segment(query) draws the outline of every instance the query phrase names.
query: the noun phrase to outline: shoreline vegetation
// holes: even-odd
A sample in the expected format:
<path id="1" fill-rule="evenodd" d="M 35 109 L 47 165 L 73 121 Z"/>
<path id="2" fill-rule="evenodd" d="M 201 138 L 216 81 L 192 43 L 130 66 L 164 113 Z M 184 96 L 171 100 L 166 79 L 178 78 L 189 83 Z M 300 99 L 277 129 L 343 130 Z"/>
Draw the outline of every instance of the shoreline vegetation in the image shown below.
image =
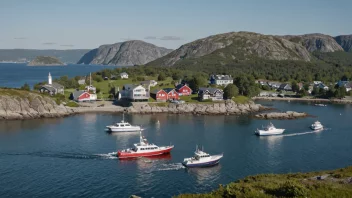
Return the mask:
<path id="1" fill-rule="evenodd" d="M 282 197 L 310 197 L 314 198 L 327 197 L 352 197 L 352 166 L 335 170 L 301 173 L 275 174 L 261 174 L 252 176 L 248 176 L 242 179 L 230 183 L 226 185 L 219 185 L 219 188 L 209 193 L 199 194 L 182 194 L 175 197 L 178 198 L 201 198 L 205 197 L 209 198 L 226 197 L 261 197 L 265 198 Z"/>

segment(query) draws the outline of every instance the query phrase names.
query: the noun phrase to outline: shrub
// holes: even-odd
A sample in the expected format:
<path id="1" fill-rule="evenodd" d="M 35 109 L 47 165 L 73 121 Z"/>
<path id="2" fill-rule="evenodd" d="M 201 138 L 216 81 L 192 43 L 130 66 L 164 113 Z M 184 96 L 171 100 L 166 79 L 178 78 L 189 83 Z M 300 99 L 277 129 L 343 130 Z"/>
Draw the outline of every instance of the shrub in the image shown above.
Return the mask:
<path id="1" fill-rule="evenodd" d="M 30 91 L 30 87 L 28 83 L 26 83 L 19 89 L 23 90 Z"/>

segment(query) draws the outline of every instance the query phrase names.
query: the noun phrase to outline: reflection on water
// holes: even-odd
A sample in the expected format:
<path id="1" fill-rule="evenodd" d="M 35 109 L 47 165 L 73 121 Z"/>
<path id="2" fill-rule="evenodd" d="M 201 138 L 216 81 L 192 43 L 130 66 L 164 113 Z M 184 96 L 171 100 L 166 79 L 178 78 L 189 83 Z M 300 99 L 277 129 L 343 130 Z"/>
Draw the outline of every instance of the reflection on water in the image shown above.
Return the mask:
<path id="1" fill-rule="evenodd" d="M 0 120 L 0 133 L 14 133 L 23 131 L 23 129 L 30 130 L 38 129 L 39 128 L 44 125 L 49 125 L 53 124 L 54 125 L 59 124 L 64 121 L 64 118 L 58 118 L 52 119 L 48 118 L 47 119 L 43 119 L 23 120 Z"/>
<path id="2" fill-rule="evenodd" d="M 196 177 L 196 180 L 198 184 L 202 184 L 206 183 L 213 182 L 217 181 L 220 176 L 221 164 L 216 165 L 211 167 L 199 168 L 190 168 L 186 169 L 186 172 Z"/>
<path id="3" fill-rule="evenodd" d="M 108 134 L 116 138 L 116 143 L 118 144 L 117 146 L 117 150 L 122 149 L 129 148 L 133 145 L 130 145 L 129 142 L 132 142 L 131 141 L 135 143 L 139 142 L 139 131 L 135 131 L 137 132 L 105 132 Z"/>

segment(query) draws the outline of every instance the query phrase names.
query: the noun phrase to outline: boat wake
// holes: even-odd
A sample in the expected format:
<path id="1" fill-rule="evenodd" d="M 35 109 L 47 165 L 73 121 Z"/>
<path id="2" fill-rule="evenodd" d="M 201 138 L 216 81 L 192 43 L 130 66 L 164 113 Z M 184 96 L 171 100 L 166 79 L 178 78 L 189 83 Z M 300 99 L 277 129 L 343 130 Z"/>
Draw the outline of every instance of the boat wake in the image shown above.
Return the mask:
<path id="1" fill-rule="evenodd" d="M 302 132 L 296 133 L 287 134 L 277 135 L 274 137 L 289 137 L 294 136 L 305 135 L 309 134 L 320 133 L 320 132 L 330 130 L 329 128 L 324 128 L 323 130 L 315 131 Z"/>
<path id="2" fill-rule="evenodd" d="M 105 154 L 91 154 L 85 153 L 57 152 L 28 152 L 26 153 L 0 153 L 0 156 L 27 156 L 40 157 L 55 158 L 74 159 L 87 159 L 85 160 L 92 159 L 98 160 L 105 159 L 117 159 L 116 154 L 116 152 Z"/>
<path id="3" fill-rule="evenodd" d="M 182 169 L 186 169 L 185 168 L 182 164 L 183 163 L 171 163 L 169 164 L 161 164 L 161 167 L 156 170 L 159 171 L 173 171 Z"/>
<path id="4" fill-rule="evenodd" d="M 104 159 L 118 159 L 117 154 L 117 152 L 110 152 L 112 153 L 104 154 L 96 154 L 96 156 L 99 156 Z"/>

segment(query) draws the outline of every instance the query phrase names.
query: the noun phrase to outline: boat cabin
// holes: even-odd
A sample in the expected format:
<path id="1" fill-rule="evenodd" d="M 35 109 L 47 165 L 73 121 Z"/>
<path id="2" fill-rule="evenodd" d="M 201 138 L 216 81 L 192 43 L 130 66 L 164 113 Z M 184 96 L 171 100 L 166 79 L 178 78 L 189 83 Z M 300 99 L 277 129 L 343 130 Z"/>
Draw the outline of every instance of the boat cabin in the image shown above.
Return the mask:
<path id="1" fill-rule="evenodd" d="M 120 123 L 116 123 L 115 126 L 118 127 L 130 127 L 132 126 L 128 123 L 122 122 Z"/>
<path id="2" fill-rule="evenodd" d="M 210 157 L 210 155 L 202 151 L 196 151 L 195 154 L 194 158 L 198 160 L 202 158 Z"/>

